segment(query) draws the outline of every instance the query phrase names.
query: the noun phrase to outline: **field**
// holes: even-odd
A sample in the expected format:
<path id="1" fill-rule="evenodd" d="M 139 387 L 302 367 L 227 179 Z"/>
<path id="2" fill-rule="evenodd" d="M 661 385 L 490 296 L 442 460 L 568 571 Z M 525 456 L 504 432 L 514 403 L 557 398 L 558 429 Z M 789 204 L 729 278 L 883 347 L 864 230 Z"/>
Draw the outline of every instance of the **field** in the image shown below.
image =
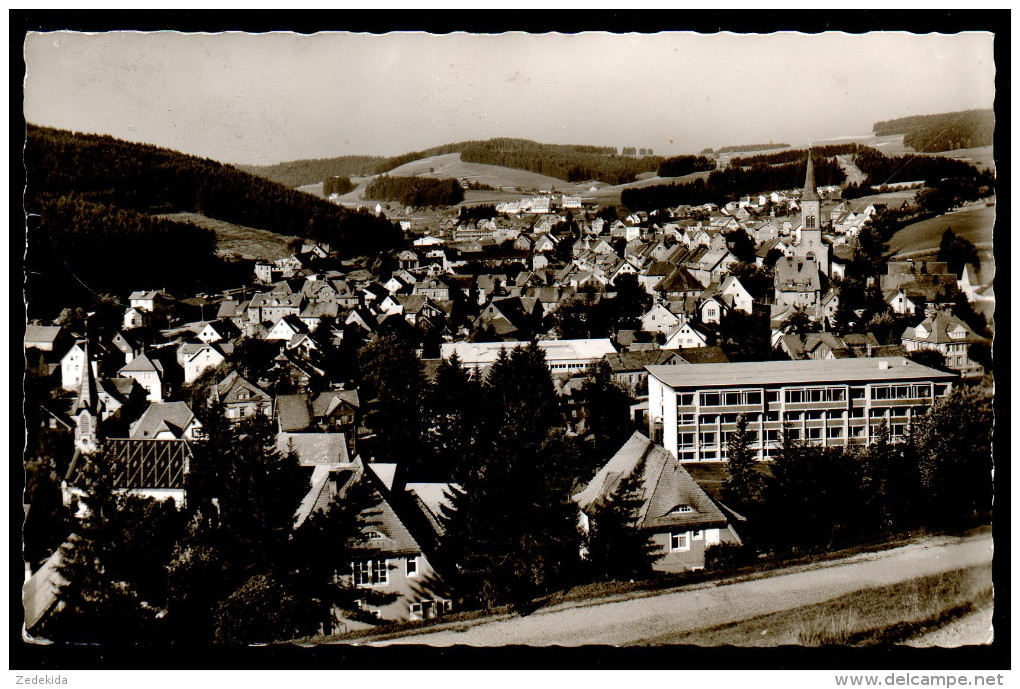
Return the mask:
<path id="1" fill-rule="evenodd" d="M 791 644 L 813 646 L 903 643 L 928 634 L 990 605 L 992 594 L 991 565 L 983 565 L 914 579 L 892 585 L 870 588 L 843 595 L 824 602 L 678 635 L 668 642 L 706 646 L 774 646 Z M 987 628 L 961 641 L 970 645 L 990 641 L 990 632 Z"/>
<path id="2" fill-rule="evenodd" d="M 273 260 L 289 256 L 292 252 L 288 248 L 288 242 L 298 238 L 282 235 L 264 230 L 236 225 L 204 216 L 196 213 L 181 212 L 157 216 L 166 219 L 192 223 L 198 226 L 213 230 L 216 235 L 216 254 L 220 256 L 235 254 L 243 258 L 253 260 Z"/>
<path id="3" fill-rule="evenodd" d="M 996 210 L 994 206 L 987 206 L 982 202 L 974 204 L 931 219 L 907 225 L 892 236 L 888 243 L 890 253 L 903 257 L 936 253 L 943 233 L 948 228 L 974 244 L 981 252 L 991 252 L 993 238 L 993 229 Z"/>

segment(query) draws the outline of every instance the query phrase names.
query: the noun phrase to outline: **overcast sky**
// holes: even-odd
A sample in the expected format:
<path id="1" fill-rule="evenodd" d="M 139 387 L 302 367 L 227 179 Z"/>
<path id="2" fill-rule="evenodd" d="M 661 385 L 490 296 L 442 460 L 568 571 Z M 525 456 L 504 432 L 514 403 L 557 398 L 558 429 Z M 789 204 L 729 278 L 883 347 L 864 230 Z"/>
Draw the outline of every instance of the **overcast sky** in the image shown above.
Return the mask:
<path id="1" fill-rule="evenodd" d="M 511 136 L 546 142 L 651 147 L 658 154 L 696 152 L 705 147 L 778 141 L 799 145 L 834 137 L 869 133 L 875 120 L 992 106 L 995 92 L 992 34 L 916 35 L 903 33 L 845 34 L 700 35 L 691 33 L 540 35 L 316 34 L 198 34 L 117 32 L 101 34 L 50 33 L 29 35 L 26 42 L 25 118 L 32 123 L 95 133 L 155 144 L 225 162 L 260 164 L 352 154 L 394 155 L 459 140 Z"/>

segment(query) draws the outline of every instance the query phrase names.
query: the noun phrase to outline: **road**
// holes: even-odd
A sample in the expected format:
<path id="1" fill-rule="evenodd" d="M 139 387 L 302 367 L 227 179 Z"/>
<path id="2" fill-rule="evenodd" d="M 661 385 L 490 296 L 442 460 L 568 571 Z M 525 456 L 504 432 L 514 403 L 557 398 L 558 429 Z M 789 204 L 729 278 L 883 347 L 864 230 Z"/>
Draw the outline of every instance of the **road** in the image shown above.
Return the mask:
<path id="1" fill-rule="evenodd" d="M 768 577 L 717 584 L 703 584 L 646 596 L 597 604 L 558 606 L 523 617 L 502 618 L 494 621 L 466 622 L 458 627 L 366 642 L 370 645 L 410 644 L 492 646 L 515 644 L 572 646 L 590 644 L 620 645 L 643 644 L 648 640 L 817 603 L 859 590 L 885 585 L 991 561 L 992 541 L 990 533 L 965 538 L 932 538 L 882 552 L 862 554 L 823 564 L 790 568 Z"/>

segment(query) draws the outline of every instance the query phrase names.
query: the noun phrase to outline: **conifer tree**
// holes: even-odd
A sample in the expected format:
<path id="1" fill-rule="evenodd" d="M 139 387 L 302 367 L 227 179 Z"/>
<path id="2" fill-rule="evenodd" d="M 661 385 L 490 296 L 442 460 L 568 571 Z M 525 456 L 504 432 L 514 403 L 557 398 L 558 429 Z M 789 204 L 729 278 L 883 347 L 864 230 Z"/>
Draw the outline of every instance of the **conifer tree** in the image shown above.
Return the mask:
<path id="1" fill-rule="evenodd" d="M 608 580 L 642 579 L 650 575 L 656 557 L 656 547 L 649 534 L 638 529 L 640 512 L 645 502 L 643 487 L 646 462 L 643 457 L 631 473 L 624 477 L 595 515 L 590 516 L 588 533 L 585 542 L 588 561 L 594 576 Z"/>

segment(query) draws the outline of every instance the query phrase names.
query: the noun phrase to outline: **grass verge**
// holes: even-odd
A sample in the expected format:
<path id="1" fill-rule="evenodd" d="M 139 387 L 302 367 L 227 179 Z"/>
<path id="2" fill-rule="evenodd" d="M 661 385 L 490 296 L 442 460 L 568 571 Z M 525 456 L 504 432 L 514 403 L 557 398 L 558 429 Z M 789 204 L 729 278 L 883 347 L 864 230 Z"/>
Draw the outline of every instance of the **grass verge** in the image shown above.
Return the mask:
<path id="1" fill-rule="evenodd" d="M 991 565 L 982 565 L 919 578 L 892 585 L 861 590 L 817 604 L 654 640 L 653 643 L 672 643 L 711 646 L 774 646 L 783 645 L 828 646 L 832 645 L 867 646 L 900 643 L 918 635 L 938 629 L 990 602 L 992 598 Z"/>

